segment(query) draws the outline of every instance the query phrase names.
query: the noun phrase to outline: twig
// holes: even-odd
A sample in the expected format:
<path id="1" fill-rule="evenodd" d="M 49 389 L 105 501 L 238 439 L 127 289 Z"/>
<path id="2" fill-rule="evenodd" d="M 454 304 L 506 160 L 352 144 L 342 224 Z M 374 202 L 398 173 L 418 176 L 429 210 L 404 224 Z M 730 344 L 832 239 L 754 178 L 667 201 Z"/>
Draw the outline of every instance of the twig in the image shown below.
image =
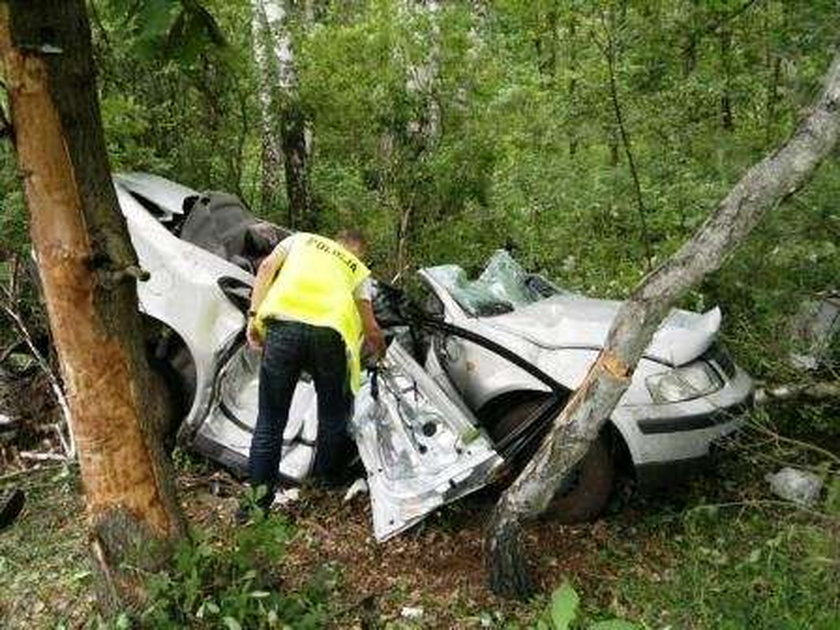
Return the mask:
<path id="1" fill-rule="evenodd" d="M 26 468 L 19 470 L 0 476 L 0 484 L 2 484 L 13 479 L 23 476 L 29 473 L 33 473 L 43 471 L 46 467 L 37 464 L 31 468 Z M 58 467 L 58 465 L 54 465 L 50 467 Z"/>
<path id="2" fill-rule="evenodd" d="M 781 435 L 763 426 L 759 423 L 755 421 L 750 421 L 747 426 L 754 428 L 760 432 L 772 437 L 777 440 L 809 450 L 816 452 L 826 457 L 838 465 L 840 465 L 840 457 L 828 450 L 810 443 Z"/>
<path id="3" fill-rule="evenodd" d="M 756 391 L 755 400 L 755 404 L 763 404 L 775 400 L 787 400 L 795 398 L 808 398 L 814 400 L 826 400 L 834 398 L 840 398 L 840 381 L 823 381 L 823 382 L 800 384 L 789 384 L 771 387 L 763 388 Z"/>
<path id="4" fill-rule="evenodd" d="M 19 455 L 22 459 L 26 459 L 36 461 L 53 461 L 66 462 L 68 458 L 64 455 L 53 453 L 40 452 L 20 451 Z"/>
<path id="5" fill-rule="evenodd" d="M 693 510 L 711 508 L 746 507 L 782 507 L 793 508 L 819 518 L 834 522 L 840 522 L 840 518 L 814 510 L 808 508 L 794 502 L 781 500 L 762 499 L 751 500 L 732 502 L 728 502 L 713 504 L 700 504 L 689 509 L 689 511 Z"/>
<path id="6" fill-rule="evenodd" d="M 2 303 L 0 307 L 12 320 L 22 336 L 24 341 L 41 369 L 45 374 L 58 404 L 66 427 L 68 438 L 64 437 L 63 431 L 59 426 L 57 433 L 67 460 L 75 458 L 76 450 L 71 425 L 71 414 L 67 400 L 56 375 L 47 361 L 37 348 L 27 327 L 18 313 L 8 304 Z"/>
<path id="7" fill-rule="evenodd" d="M 4 108 L 0 104 L 0 139 L 12 136 L 12 125 L 6 113 Z"/>

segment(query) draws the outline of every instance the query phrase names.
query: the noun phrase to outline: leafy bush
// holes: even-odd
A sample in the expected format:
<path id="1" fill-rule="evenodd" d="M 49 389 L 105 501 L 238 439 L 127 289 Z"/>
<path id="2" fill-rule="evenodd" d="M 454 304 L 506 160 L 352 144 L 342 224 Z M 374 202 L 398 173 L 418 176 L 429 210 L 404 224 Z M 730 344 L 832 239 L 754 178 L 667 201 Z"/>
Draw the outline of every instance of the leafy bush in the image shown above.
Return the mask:
<path id="1" fill-rule="evenodd" d="M 277 570 L 287 545 L 294 535 L 294 528 L 284 518 L 255 516 L 249 524 L 236 530 L 232 540 L 214 541 L 204 532 L 197 531 L 176 550 L 171 570 L 151 575 L 148 582 L 151 604 L 141 613 L 140 622 L 145 626 L 156 628 L 171 628 L 219 626 L 234 630 L 241 628 L 291 628 L 302 629 L 323 627 L 327 612 L 327 598 L 333 585 L 331 576 L 316 575 L 311 584 L 304 592 L 284 592 Z"/>

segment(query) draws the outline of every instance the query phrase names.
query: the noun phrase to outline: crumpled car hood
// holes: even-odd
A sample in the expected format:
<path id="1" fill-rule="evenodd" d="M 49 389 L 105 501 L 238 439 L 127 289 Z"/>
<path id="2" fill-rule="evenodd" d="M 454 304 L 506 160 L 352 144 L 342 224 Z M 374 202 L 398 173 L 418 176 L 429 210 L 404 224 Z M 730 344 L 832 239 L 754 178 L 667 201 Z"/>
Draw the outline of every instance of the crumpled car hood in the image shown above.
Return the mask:
<path id="1" fill-rule="evenodd" d="M 481 318 L 484 324 L 504 332 L 515 335 L 545 349 L 576 348 L 601 349 L 604 344 L 611 325 L 621 305 L 619 301 L 592 299 L 577 295 L 559 295 L 517 309 L 511 313 Z M 695 359 L 706 351 L 715 339 L 721 322 L 721 311 L 716 307 L 703 314 L 698 314 L 682 310 L 673 310 L 659 328 L 645 353 L 646 358 L 674 366 L 682 365 Z"/>

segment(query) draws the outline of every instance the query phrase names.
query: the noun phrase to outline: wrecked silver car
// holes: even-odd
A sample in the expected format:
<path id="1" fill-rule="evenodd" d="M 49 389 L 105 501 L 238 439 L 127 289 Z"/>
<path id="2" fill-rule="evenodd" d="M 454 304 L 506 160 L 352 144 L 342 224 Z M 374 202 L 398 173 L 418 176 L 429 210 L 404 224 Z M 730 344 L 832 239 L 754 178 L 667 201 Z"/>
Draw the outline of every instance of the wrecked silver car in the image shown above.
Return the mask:
<path id="1" fill-rule="evenodd" d="M 368 374 L 357 399 L 350 428 L 368 476 L 375 536 L 381 541 L 415 524 L 438 507 L 492 483 L 504 483 L 526 462 L 599 352 L 620 303 L 568 293 L 541 276 L 527 273 L 507 252 L 498 251 L 478 278 L 471 281 L 459 266 L 446 265 L 419 270 L 421 294 L 411 299 L 392 287 L 380 284 L 374 306 L 391 342 L 383 362 Z M 136 173 L 114 176 L 115 188 L 140 262 L 151 278 L 138 286 L 140 306 L 148 322 L 156 360 L 170 376 L 184 416 L 178 434 L 179 443 L 240 473 L 244 472 L 257 411 L 258 355 L 246 346 L 244 334 L 248 296 L 258 261 L 288 232 L 257 220 L 232 196 L 198 192 L 156 176 Z M 753 383 L 716 341 L 722 313 L 715 308 L 703 315 L 675 309 L 657 332 L 611 420 L 552 507 L 565 520 L 593 518 L 607 505 L 617 465 L 625 462 L 643 483 L 705 461 L 713 442 L 739 427 L 739 413 L 752 397 Z M 279 473 L 293 481 L 305 478 L 313 461 L 317 422 L 314 386 L 304 375 L 295 390 Z"/>

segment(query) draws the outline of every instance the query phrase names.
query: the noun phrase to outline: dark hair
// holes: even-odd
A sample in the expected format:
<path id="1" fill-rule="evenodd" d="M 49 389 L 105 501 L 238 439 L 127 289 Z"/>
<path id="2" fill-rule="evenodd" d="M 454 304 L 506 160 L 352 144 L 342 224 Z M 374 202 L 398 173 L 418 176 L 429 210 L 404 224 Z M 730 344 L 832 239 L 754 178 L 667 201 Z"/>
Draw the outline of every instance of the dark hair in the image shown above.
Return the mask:
<path id="1" fill-rule="evenodd" d="M 359 229 L 348 228 L 350 229 L 344 229 L 338 232 L 336 240 L 346 243 L 355 243 L 367 248 L 367 240 L 364 234 Z"/>

